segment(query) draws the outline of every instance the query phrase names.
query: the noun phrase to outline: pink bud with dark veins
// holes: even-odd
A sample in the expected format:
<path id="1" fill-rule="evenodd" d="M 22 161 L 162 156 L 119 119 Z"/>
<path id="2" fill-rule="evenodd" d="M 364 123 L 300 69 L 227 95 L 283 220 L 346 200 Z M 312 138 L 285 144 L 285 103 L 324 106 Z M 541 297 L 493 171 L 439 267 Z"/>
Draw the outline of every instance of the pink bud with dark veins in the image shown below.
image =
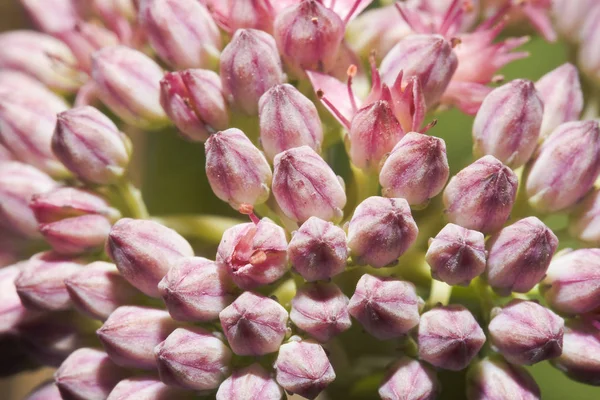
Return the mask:
<path id="1" fill-rule="evenodd" d="M 271 160 L 279 153 L 292 148 L 307 145 L 319 153 L 323 139 L 323 130 L 317 110 L 313 102 L 306 97 L 292 85 L 286 84 L 281 84 L 272 87 L 259 99 L 260 137 L 261 145 L 267 157 Z"/>
<path id="2" fill-rule="evenodd" d="M 193 392 L 172 386 L 168 386 L 153 376 L 146 377 L 137 377 L 121 380 L 110 393 L 106 400 L 170 400 L 174 399 L 183 400 L 190 400 L 196 397 Z"/>
<path id="3" fill-rule="evenodd" d="M 451 179 L 444 191 L 443 198 L 447 218 L 452 223 L 487 234 L 499 230 L 509 218 L 516 196 L 518 184 L 518 179 L 514 172 L 494 157 L 489 155 L 483 157 L 466 167 Z"/>
<path id="4" fill-rule="evenodd" d="M 594 189 L 577 205 L 574 211 L 570 216 L 569 233 L 574 237 L 582 241 L 595 245 L 600 245 L 600 190 Z"/>
<path id="5" fill-rule="evenodd" d="M 424 204 L 441 192 L 449 177 L 449 167 L 447 158 L 445 140 L 436 137 L 414 132 L 408 132 L 393 148 L 390 155 L 385 159 L 379 175 L 379 181 L 382 187 L 383 196 L 393 198 L 405 198 L 410 205 L 420 205 Z"/>
<path id="6" fill-rule="evenodd" d="M 471 366 L 467 374 L 467 400 L 485 400 L 508 399 L 531 400 L 541 400 L 541 395 L 540 390 L 533 377 L 528 373 L 526 369 L 520 366 L 510 364 L 498 357 L 491 358 L 487 357 Z"/>
<path id="7" fill-rule="evenodd" d="M 271 169 L 264 155 L 250 140 L 242 131 L 236 128 L 231 128 L 224 131 L 218 132 L 210 136 L 205 144 L 206 162 L 206 173 L 213 192 L 222 200 L 228 202 L 234 209 L 238 209 L 243 205 L 255 205 L 265 202 L 269 196 L 269 187 L 271 183 L 272 175 Z"/>
<path id="8" fill-rule="evenodd" d="M 278 355 L 274 365 L 277 383 L 283 387 L 287 392 L 297 394 L 308 399 L 314 399 L 331 383 L 335 380 L 336 375 L 324 349 L 319 344 L 309 341 L 304 341 L 297 337 L 293 337 L 290 341 L 280 346 Z"/>
<path id="9" fill-rule="evenodd" d="M 346 242 L 346 233 L 339 227 L 330 222 L 325 221 L 315 217 L 310 217 L 293 235 L 288 248 L 288 257 L 295 271 L 308 281 L 326 280 L 344 271 L 347 263 L 348 255 L 348 248 Z"/>
<path id="10" fill-rule="evenodd" d="M 174 262 L 166 276 L 159 283 L 158 288 L 170 314 L 175 319 L 181 321 L 190 321 L 203 322 L 217 319 L 220 312 L 235 299 L 235 289 L 232 281 L 225 270 L 215 262 L 201 257 L 186 257 Z"/>
<path id="11" fill-rule="evenodd" d="M 274 6 L 278 6 L 278 3 L 273 4 L 272 0 L 204 0 L 217 23 L 222 29 L 231 34 L 240 29 L 244 29 L 248 28 L 271 32 L 274 18 L 277 11 Z"/>
<path id="12" fill-rule="evenodd" d="M 25 397 L 25 400 L 63 400 L 58 388 L 53 380 L 44 383 L 37 387 Z"/>
<path id="13" fill-rule="evenodd" d="M 473 124 L 474 156 L 479 157 L 490 154 L 511 168 L 517 168 L 525 164 L 532 156 L 537 145 L 544 114 L 544 105 L 532 81 L 517 79 L 495 89 L 486 96 L 478 111 Z"/>
<path id="14" fill-rule="evenodd" d="M 177 323 L 171 319 L 167 311 L 145 307 L 133 306 L 121 306 L 115 310 L 97 331 L 97 335 L 106 351 L 113 362 L 124 367 L 146 369 L 155 369 L 157 364 L 153 352 L 154 347 L 166 339 L 177 327 Z"/>
<path id="15" fill-rule="evenodd" d="M 18 294 L 15 284 L 15 282 L 19 275 L 22 267 L 27 262 L 23 262 L 10 266 L 4 267 L 0 269 L 0 336 L 9 333 L 14 332 L 20 323 L 35 319 L 38 315 L 36 311 L 28 309 L 24 306 Z"/>
<path id="16" fill-rule="evenodd" d="M 42 31 L 52 34 L 64 31 L 70 29 L 77 23 L 80 18 L 78 11 L 76 2 L 73 0 L 20 0 L 20 2 L 29 16 L 37 27 Z"/>
<path id="17" fill-rule="evenodd" d="M 421 302 L 417 295 L 414 284 L 404 281 L 388 279 L 365 274 L 360 279 L 348 306 L 348 312 L 359 321 L 367 332 L 380 340 L 386 340 L 403 335 L 419 324 L 419 310 Z"/>
<path id="18" fill-rule="evenodd" d="M 92 53 L 105 47 L 118 45 L 120 42 L 118 37 L 111 31 L 97 24 L 87 22 L 79 21 L 68 29 L 54 34 L 61 40 L 68 45 L 77 60 L 79 69 L 89 73 L 92 65 Z"/>
<path id="19" fill-rule="evenodd" d="M 460 305 L 452 305 L 430 309 L 422 315 L 419 323 L 418 334 L 419 358 L 437 367 L 454 371 L 458 371 L 467 367 L 481 349 L 487 339 L 484 332 L 468 309 Z"/>
<path id="20" fill-rule="evenodd" d="M 251 292 L 244 292 L 230 305 L 222 311 L 219 316 L 223 331 L 233 352 L 238 355 L 252 355 L 257 356 L 275 352 L 278 350 L 287 332 L 288 313 L 281 305 L 274 300 Z"/>
<path id="21" fill-rule="evenodd" d="M 440 390 L 440 386 L 434 371 L 423 363 L 405 356 L 392 365 L 378 391 L 379 395 L 382 400 L 432 400 L 436 398 Z"/>
<path id="22" fill-rule="evenodd" d="M 287 217 L 297 222 L 302 223 L 313 216 L 326 220 L 335 222 L 341 220 L 343 214 L 342 210 L 346 203 L 346 195 L 344 186 L 331 168 L 314 150 L 307 146 L 302 146 L 287 150 L 275 156 L 272 191 L 277 203 Z"/>
<path id="23" fill-rule="evenodd" d="M 285 78 L 274 38 L 265 32 L 252 29 L 239 29 L 234 34 L 231 41 L 222 52 L 220 59 L 220 74 L 226 99 L 241 111 L 252 116 L 258 112 L 258 105 L 260 97 L 271 87 L 284 82 Z"/>
<path id="24" fill-rule="evenodd" d="M 331 283 L 323 283 L 306 285 L 299 289 L 292 300 L 292 306 L 290 314 L 290 318 L 296 326 L 314 338 L 321 342 L 327 342 L 335 336 L 347 330 L 351 327 L 351 320 L 347 309 L 349 300 L 335 284 Z"/>
<path id="25" fill-rule="evenodd" d="M 581 319 L 572 319 L 567 325 L 564 332 L 562 354 L 550 361 L 554 366 L 565 373 L 570 378 L 576 381 L 596 386 L 600 386 L 600 331 L 589 322 Z"/>
<path id="26" fill-rule="evenodd" d="M 348 226 L 348 244 L 353 260 L 360 265 L 368 264 L 376 268 L 380 268 L 395 264 L 398 258 L 412 246 L 418 236 L 418 228 L 411 214 L 410 207 L 405 199 L 397 198 L 391 199 L 375 196 L 371 196 L 357 206 Z"/>
<path id="27" fill-rule="evenodd" d="M 106 246 L 106 252 L 115 263 L 119 271 L 128 282 L 146 294 L 153 297 L 161 297 L 157 286 L 160 281 L 167 273 L 172 264 L 181 258 L 194 256 L 194 252 L 189 243 L 175 231 L 156 222 L 147 220 L 136 220 L 128 218 L 124 218 L 115 223 L 110 232 Z"/>
<path id="28" fill-rule="evenodd" d="M 272 376 L 259 363 L 254 363 L 247 367 L 237 370 L 220 385 L 216 395 L 216 400 L 280 400 L 283 395 L 283 391 Z"/>

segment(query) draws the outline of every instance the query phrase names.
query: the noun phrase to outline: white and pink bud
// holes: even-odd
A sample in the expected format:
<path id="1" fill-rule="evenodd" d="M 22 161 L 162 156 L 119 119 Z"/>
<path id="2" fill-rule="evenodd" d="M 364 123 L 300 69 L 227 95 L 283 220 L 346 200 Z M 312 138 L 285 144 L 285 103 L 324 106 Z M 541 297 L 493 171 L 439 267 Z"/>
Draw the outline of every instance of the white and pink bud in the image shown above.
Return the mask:
<path id="1" fill-rule="evenodd" d="M 37 387 L 25 397 L 25 400 L 63 400 L 58 388 L 53 380 L 43 383 Z"/>
<path id="2" fill-rule="evenodd" d="M 252 29 L 261 30 L 267 32 L 272 32 L 273 21 L 277 12 L 281 7 L 273 7 L 279 5 L 271 0 L 204 0 L 213 15 L 213 17 L 222 29 L 231 34 L 241 29 Z M 281 3 L 285 5 L 286 1 Z"/>
<path id="3" fill-rule="evenodd" d="M 154 376 L 136 377 L 121 380 L 109 394 L 106 400 L 167 400 L 171 399 L 186 400 L 190 400 L 195 399 L 194 392 L 172 386 L 168 386 Z"/>
<path id="4" fill-rule="evenodd" d="M 92 54 L 97 51 L 105 47 L 120 45 L 119 39 L 116 34 L 100 25 L 90 22 L 79 21 L 68 30 L 58 32 L 54 35 L 62 40 L 70 48 L 78 63 L 78 68 L 87 73 L 91 72 L 92 60 Z"/>
<path id="5" fill-rule="evenodd" d="M 526 369 L 520 366 L 510 364 L 498 357 L 488 357 L 472 365 L 467 374 L 467 400 L 487 400 L 516 398 L 522 400 L 541 400 L 541 395 L 540 390 L 534 379 Z"/>
<path id="6" fill-rule="evenodd" d="M 432 400 L 436 398 L 441 389 L 435 371 L 428 367 L 425 363 L 404 356 L 392 365 L 387 373 L 385 378 L 378 391 L 381 400 Z"/>
<path id="7" fill-rule="evenodd" d="M 595 245 L 600 245 L 600 190 L 594 189 L 577 205 L 570 217 L 569 232 L 572 236 L 582 241 Z"/>
<path id="8" fill-rule="evenodd" d="M 0 269 L 0 336 L 9 333 L 14 333 L 20 324 L 34 319 L 39 315 L 38 312 L 29 309 L 24 306 L 19 296 L 15 283 L 25 263 L 20 263 Z"/>
<path id="9" fill-rule="evenodd" d="M 551 361 L 554 366 L 565 373 L 570 378 L 578 382 L 596 386 L 600 386 L 600 332 L 597 327 L 588 321 L 577 319 L 573 319 L 566 326 L 563 338 L 562 354 Z"/>
<path id="10" fill-rule="evenodd" d="M 573 43 L 579 43 L 582 38 L 582 34 L 587 21 L 590 15 L 600 11 L 598 4 L 595 0 L 579 0 L 576 7 L 573 6 L 572 0 L 553 0 L 551 9 L 553 17 L 554 27 L 562 37 Z"/>
<path id="11" fill-rule="evenodd" d="M 280 400 L 283 395 L 283 390 L 277 383 L 270 373 L 265 370 L 260 364 L 254 363 L 247 367 L 236 370 L 220 385 L 216 395 L 216 400 L 245 400 L 255 398 L 260 395 L 260 400 Z"/>
<path id="12" fill-rule="evenodd" d="M 20 2 L 33 22 L 41 31 L 52 34 L 58 33 L 72 28 L 80 19 L 79 11 L 75 0 L 20 0 Z"/>

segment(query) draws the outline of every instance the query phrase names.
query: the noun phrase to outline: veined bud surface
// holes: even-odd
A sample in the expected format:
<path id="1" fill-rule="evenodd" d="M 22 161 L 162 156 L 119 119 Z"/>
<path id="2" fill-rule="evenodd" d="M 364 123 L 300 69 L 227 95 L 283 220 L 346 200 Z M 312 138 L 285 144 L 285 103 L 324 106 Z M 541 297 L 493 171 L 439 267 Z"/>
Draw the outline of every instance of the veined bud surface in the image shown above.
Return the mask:
<path id="1" fill-rule="evenodd" d="M 564 123 L 558 126 L 540 147 L 538 155 L 534 160 L 528 175 L 525 188 L 530 205 L 540 212 L 553 212 L 562 210 L 573 205 L 587 193 L 593 186 L 594 182 L 600 173 L 600 129 L 597 121 L 577 121 Z"/>
<path id="2" fill-rule="evenodd" d="M 50 223 L 70 218 L 75 218 L 80 216 L 89 214 L 102 216 L 111 221 L 117 219 L 120 215 L 119 211 L 111 207 L 105 199 L 94 193 L 89 191 L 72 187 L 60 187 L 50 191 L 33 195 L 30 206 L 33 211 L 37 221 L 42 224 Z"/>
<path id="3" fill-rule="evenodd" d="M 106 252 L 115 263 L 120 272 L 128 282 L 146 294 L 153 297 L 161 297 L 157 286 L 161 279 L 167 274 L 172 263 L 183 257 L 191 257 L 195 254 L 189 243 L 175 231 L 160 224 L 149 220 L 136 220 L 128 218 L 124 218 L 115 223 L 110 232 L 106 246 Z"/>
<path id="4" fill-rule="evenodd" d="M 401 336 L 416 326 L 419 322 L 419 317 L 420 300 L 416 293 L 415 286 L 410 282 L 388 279 L 365 274 L 360 279 L 348 306 L 348 312 L 359 321 L 368 333 L 380 340 L 385 340 Z"/>
<path id="5" fill-rule="evenodd" d="M 346 233 L 339 227 L 330 222 L 314 217 L 310 217 L 293 235 L 288 248 L 288 257 L 295 271 L 308 281 L 326 280 L 344 271 L 347 262 L 348 254 L 348 248 L 346 242 Z"/>
<path id="6" fill-rule="evenodd" d="M 573 236 L 585 242 L 596 245 L 600 245 L 600 190 L 595 189 L 586 196 L 581 203 L 579 203 L 574 211 L 570 216 L 569 233 Z"/>
<path id="7" fill-rule="evenodd" d="M 157 378 L 151 376 L 146 377 L 136 377 L 121 380 L 110 393 L 106 400 L 167 400 L 176 399 L 181 400 L 194 399 L 193 392 L 188 392 L 183 389 L 172 386 L 167 386 Z"/>
<path id="8" fill-rule="evenodd" d="M 302 223 L 313 216 L 330 221 L 339 221 L 343 215 L 342 210 L 346 203 L 346 195 L 344 187 L 329 165 L 312 149 L 307 145 L 287 150 L 275 156 L 272 190 L 277 203 L 287 217 L 297 222 Z"/>
<path id="9" fill-rule="evenodd" d="M 467 400 L 515 399 L 526 400 L 541 400 L 541 395 L 540 390 L 537 384 L 531 375 L 523 367 L 510 364 L 499 358 L 486 358 L 471 366 L 467 374 Z"/>
<path id="10" fill-rule="evenodd" d="M 600 330 L 588 322 L 581 320 L 571 320 L 567 325 L 564 332 L 562 354 L 551 361 L 553 365 L 566 374 L 567 376 L 576 381 L 596 386 L 600 386 Z"/>
<path id="11" fill-rule="evenodd" d="M 537 145 L 544 114 L 544 104 L 540 98 L 533 83 L 527 80 L 517 79 L 495 89 L 485 97 L 478 111 L 473 124 L 474 154 L 477 158 L 489 154 L 510 167 L 515 168 L 522 166 L 530 159 Z"/>
<path id="12" fill-rule="evenodd" d="M 14 332 L 20 323 L 25 322 L 34 318 L 39 314 L 35 311 L 27 309 L 23 304 L 18 294 L 15 284 L 17 278 L 24 263 L 19 263 L 11 266 L 3 267 L 0 271 L 0 335 L 12 332 Z"/>
<path id="13" fill-rule="evenodd" d="M 168 385 L 182 387 L 195 390 L 211 390 L 216 389 L 229 373 L 229 365 L 232 354 L 228 347 L 219 339 L 209 332 L 201 328 L 178 328 L 169 335 L 166 340 L 159 344 L 154 350 L 158 365 L 158 370 L 162 381 Z"/>
<path id="14" fill-rule="evenodd" d="M 222 52 L 220 60 L 220 74 L 226 99 L 236 107 L 246 114 L 255 115 L 258 111 L 259 98 L 271 87 L 284 82 L 285 78 L 274 38 L 265 32 L 252 29 L 239 29 L 234 34 L 231 41 Z"/>
<path id="15" fill-rule="evenodd" d="M 283 395 L 283 390 L 266 370 L 259 363 L 254 363 L 247 367 L 237 370 L 220 385 L 216 395 L 216 400 L 259 400 L 259 395 L 261 400 L 280 400 Z"/>
<path id="16" fill-rule="evenodd" d="M 51 34 L 63 31 L 71 28 L 80 18 L 77 8 L 76 2 L 72 0 L 20 0 L 20 2 L 25 9 L 27 13 L 34 23 L 40 30 Z M 50 8 L 53 12 L 48 12 Z"/>
<path id="17" fill-rule="evenodd" d="M 565 38 L 570 42 L 577 43 L 582 39 L 582 32 L 586 21 L 589 15 L 596 11 L 600 10 L 597 6 L 599 4 L 594 0 L 580 0 L 574 8 L 571 0 L 553 0 L 551 11 L 554 18 L 553 20 L 555 29 Z"/>
<path id="18" fill-rule="evenodd" d="M 263 154 L 242 131 L 236 128 L 231 128 L 211 135 L 205 143 L 206 163 L 206 173 L 212 190 L 220 199 L 229 203 L 235 209 L 239 209 L 243 205 L 253 205 L 265 202 L 269 196 L 269 188 L 272 178 L 272 172 L 267 160 Z"/>
<path id="19" fill-rule="evenodd" d="M 78 68 L 87 73 L 91 72 L 92 58 L 92 54 L 103 47 L 114 46 L 120 43 L 119 39 L 116 34 L 100 25 L 95 23 L 79 21 L 69 29 L 56 33 L 55 36 L 62 40 L 70 48 L 78 62 Z"/>
<path id="20" fill-rule="evenodd" d="M 233 352 L 238 355 L 252 355 L 256 356 L 276 352 L 287 333 L 288 312 L 280 304 L 269 298 L 250 292 L 244 292 L 230 305 L 223 310 L 219 316 L 223 331 Z"/>
<path id="21" fill-rule="evenodd" d="M 419 358 L 428 362 L 436 367 L 456 371 L 466 368 L 481 349 L 486 340 L 484 332 L 468 309 L 459 305 L 451 305 L 432 309 L 423 314 L 420 320 L 417 334 L 419 350 Z"/>
<path id="22" fill-rule="evenodd" d="M 357 206 L 348 226 L 348 244 L 353 260 L 360 265 L 368 264 L 376 268 L 381 268 L 394 264 L 399 257 L 415 243 L 418 233 L 418 228 L 411 214 L 410 207 L 405 199 L 397 198 L 391 199 L 375 196 L 368 198 Z"/>
<path id="23" fill-rule="evenodd" d="M 379 181 L 382 187 L 382 196 L 394 198 L 405 198 L 410 205 L 420 205 L 426 203 L 441 192 L 449 177 L 449 167 L 447 158 L 445 140 L 436 137 L 414 132 L 409 132 L 398 142 L 384 162 L 379 175 Z"/>
<path id="24" fill-rule="evenodd" d="M 231 34 L 240 29 L 247 29 L 247 28 L 260 30 L 271 33 L 273 22 L 277 9 L 272 6 L 278 3 L 273 4 L 272 0 L 207 0 L 206 3 L 211 11 L 216 21 L 222 29 Z"/>
<path id="25" fill-rule="evenodd" d="M 379 395 L 382 400 L 432 400 L 436 398 L 440 388 L 435 372 L 423 363 L 404 356 L 392 365 L 378 391 Z"/>
<path id="26" fill-rule="evenodd" d="M 543 279 L 558 245 L 558 237 L 541 221 L 535 217 L 528 217 L 504 228 L 490 238 L 487 244 L 489 252 L 487 261 L 486 278 L 491 287 L 502 295 L 507 295 L 511 292 L 525 293 L 532 289 L 537 283 Z"/>
<path id="27" fill-rule="evenodd" d="M 307 145 L 319 153 L 323 139 L 323 128 L 316 107 L 313 102 L 305 96 L 293 86 L 288 84 L 281 84 L 272 87 L 259 99 L 260 137 L 261 146 L 269 159 L 273 160 L 276 155 L 291 148 Z"/>
<path id="28" fill-rule="evenodd" d="M 493 156 L 488 155 L 483 157 L 466 167 L 451 179 L 444 191 L 443 200 L 446 208 L 445 212 L 449 222 L 487 234 L 499 230 L 509 218 L 516 196 L 518 184 L 518 179 L 514 172 Z"/>
<path id="29" fill-rule="evenodd" d="M 584 22 L 581 27 L 580 38 L 580 44 L 578 53 L 577 64 L 580 70 L 589 78 L 596 82 L 600 81 L 600 75 L 598 72 L 598 68 L 600 65 L 600 56 L 594 51 L 600 38 L 600 24 L 598 23 L 600 20 L 600 8 L 597 7 L 592 9 L 586 8 L 587 12 Z"/>

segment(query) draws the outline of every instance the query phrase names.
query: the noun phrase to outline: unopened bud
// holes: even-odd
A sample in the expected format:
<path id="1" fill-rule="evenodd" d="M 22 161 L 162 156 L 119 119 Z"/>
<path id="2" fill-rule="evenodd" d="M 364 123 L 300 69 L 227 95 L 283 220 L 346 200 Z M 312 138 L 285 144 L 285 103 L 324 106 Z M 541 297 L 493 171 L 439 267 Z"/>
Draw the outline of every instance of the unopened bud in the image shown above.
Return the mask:
<path id="1" fill-rule="evenodd" d="M 54 381 L 48 381 L 35 388 L 34 390 L 25 397 L 25 400 L 63 400 L 59 390 Z"/>
<path id="2" fill-rule="evenodd" d="M 600 12 L 596 0 L 580 0 L 575 8 L 571 0 L 552 0 L 553 25 L 560 34 L 571 43 L 578 43 L 582 38 L 582 32 L 589 16 L 595 12 Z"/>
<path id="3" fill-rule="evenodd" d="M 436 398 L 440 388 L 435 372 L 423 363 L 419 361 L 404 356 L 393 364 L 378 391 L 381 400 L 430 400 Z"/>
<path id="4" fill-rule="evenodd" d="M 598 69 L 600 65 L 600 59 L 595 50 L 600 40 L 600 8 L 596 7 L 591 9 L 583 4 L 577 6 L 585 9 L 587 13 L 585 21 L 581 26 L 580 39 L 580 46 L 578 46 L 577 59 L 577 64 L 580 70 L 596 84 L 600 81 L 600 75 Z"/>
<path id="5" fill-rule="evenodd" d="M 225 1 L 215 0 L 208 0 L 209 7 L 216 21 L 222 29 L 231 34 L 240 29 L 248 29 L 246 28 L 261 30 L 267 32 L 271 32 L 274 18 L 277 10 L 274 6 L 279 4 L 272 4 L 272 0 L 229 0 Z"/>
<path id="6" fill-rule="evenodd" d="M 97 24 L 79 21 L 69 29 L 61 32 L 57 32 L 56 36 L 68 45 L 77 60 L 79 69 L 89 73 L 91 69 L 92 61 L 92 54 L 104 47 L 119 45 L 119 38 L 111 31 Z"/>
<path id="7" fill-rule="evenodd" d="M 586 196 L 571 215 L 570 220 L 569 233 L 573 236 L 585 242 L 596 245 L 600 245 L 600 190 L 595 189 Z"/>
<path id="8" fill-rule="evenodd" d="M 15 282 L 19 275 L 22 267 L 25 263 L 20 263 L 15 265 L 6 267 L 0 269 L 0 335 L 14 332 L 20 323 L 31 320 L 38 316 L 37 312 L 26 308 L 21 301 L 16 288 Z"/>
<path id="9" fill-rule="evenodd" d="M 553 365 L 562 371 L 573 380 L 591 385 L 600 386 L 600 330 L 587 321 L 574 319 L 570 321 L 565 329 L 563 340 L 562 354 L 551 361 Z"/>
<path id="10" fill-rule="evenodd" d="M 34 23 L 40 30 L 51 34 L 61 32 L 69 29 L 76 24 L 80 17 L 78 13 L 76 2 L 73 0 L 19 0 Z"/>
<path id="11" fill-rule="evenodd" d="M 257 363 L 255 363 L 247 367 L 237 370 L 221 384 L 216 394 L 216 400 L 242 400 L 253 399 L 260 395 L 260 400 L 280 400 L 283 395 L 283 390 L 266 370 Z"/>
<path id="12" fill-rule="evenodd" d="M 499 358 L 486 358 L 472 365 L 467 374 L 467 400 L 474 400 L 514 399 L 525 400 L 541 400 L 541 395 L 540 390 L 533 377 L 529 374 L 525 368 L 515 365 L 510 364 Z"/>
<path id="13" fill-rule="evenodd" d="M 195 398 L 194 393 L 186 391 L 183 389 L 166 385 L 155 377 L 150 376 L 148 377 L 138 377 L 121 380 L 110 393 L 106 400 L 169 400 L 173 399 L 184 400 L 190 400 Z"/>

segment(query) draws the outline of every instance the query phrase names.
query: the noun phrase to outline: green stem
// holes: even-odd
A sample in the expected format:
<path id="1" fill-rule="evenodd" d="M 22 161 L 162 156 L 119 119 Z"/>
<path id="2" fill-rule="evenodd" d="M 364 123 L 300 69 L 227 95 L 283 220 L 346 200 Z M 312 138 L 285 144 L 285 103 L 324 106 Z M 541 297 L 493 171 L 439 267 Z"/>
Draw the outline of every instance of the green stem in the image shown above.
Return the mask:
<path id="1" fill-rule="evenodd" d="M 149 219 L 149 214 L 139 189 L 135 188 L 131 182 L 125 180 L 118 183 L 113 186 L 117 194 L 125 207 L 123 211 L 123 215 L 129 217 L 137 219 Z"/>
<path id="2" fill-rule="evenodd" d="M 433 307 L 439 304 L 444 306 L 448 305 L 451 296 L 452 290 L 452 286 L 438 280 L 432 279 L 431 284 L 431 288 L 429 297 L 427 303 L 428 307 Z"/>
<path id="3" fill-rule="evenodd" d="M 472 282 L 479 298 L 481 310 L 482 317 L 486 324 L 490 321 L 491 312 L 495 305 L 492 295 L 490 291 L 489 285 L 479 277 Z"/>
<path id="4" fill-rule="evenodd" d="M 225 231 L 233 226 L 244 222 L 237 219 L 213 215 L 170 215 L 172 216 L 152 217 L 153 220 L 173 229 L 185 237 L 199 239 L 210 244 L 219 244 L 221 240 L 222 236 Z"/>
<path id="5" fill-rule="evenodd" d="M 354 197 L 355 197 L 354 207 L 358 206 L 361 202 L 369 197 L 379 195 L 379 180 L 377 174 L 370 174 L 351 164 L 350 166 L 353 176 Z M 350 218 L 352 213 L 348 213 Z"/>

